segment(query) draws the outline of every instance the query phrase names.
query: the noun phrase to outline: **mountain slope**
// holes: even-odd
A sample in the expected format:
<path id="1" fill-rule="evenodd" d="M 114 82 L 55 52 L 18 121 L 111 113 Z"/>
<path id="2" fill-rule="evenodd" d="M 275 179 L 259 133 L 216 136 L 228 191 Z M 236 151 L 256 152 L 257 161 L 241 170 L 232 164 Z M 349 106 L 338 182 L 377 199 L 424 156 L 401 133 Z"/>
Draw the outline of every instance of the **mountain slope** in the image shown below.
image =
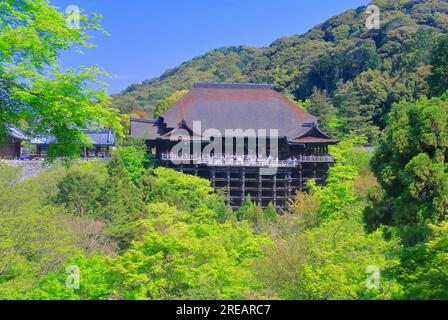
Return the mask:
<path id="1" fill-rule="evenodd" d="M 436 37 L 448 32 L 448 2 L 444 0 L 377 0 L 371 2 L 381 9 L 381 30 L 366 30 L 366 6 L 344 12 L 313 28 L 305 34 L 279 39 L 266 48 L 242 47 L 229 47 L 217 49 L 188 61 L 156 78 L 132 85 L 118 95 L 114 95 L 113 104 L 124 113 L 145 112 L 151 117 L 157 103 L 179 90 L 190 88 L 194 82 L 239 82 L 272 83 L 277 90 L 297 100 L 309 99 L 305 105 L 318 116 L 321 108 L 316 102 L 325 99 L 338 121 L 327 125 L 329 130 L 339 131 L 358 130 L 371 135 L 383 124 L 385 115 L 393 102 L 403 99 L 412 100 L 427 92 L 426 76 L 430 73 L 429 56 Z"/>

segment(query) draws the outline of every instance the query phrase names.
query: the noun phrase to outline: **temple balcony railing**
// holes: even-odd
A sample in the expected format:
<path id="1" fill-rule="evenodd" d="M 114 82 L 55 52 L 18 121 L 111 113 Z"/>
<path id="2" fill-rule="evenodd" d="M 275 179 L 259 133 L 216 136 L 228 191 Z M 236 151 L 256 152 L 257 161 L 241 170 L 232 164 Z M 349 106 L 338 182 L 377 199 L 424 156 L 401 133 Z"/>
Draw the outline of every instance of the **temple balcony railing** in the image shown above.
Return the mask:
<path id="1" fill-rule="evenodd" d="M 230 156 L 216 157 L 206 157 L 187 154 L 180 155 L 171 153 L 164 153 L 159 157 L 163 161 L 169 161 L 180 164 L 189 164 L 206 165 L 212 167 L 283 167 L 287 168 L 296 167 L 303 163 L 334 163 L 334 158 L 330 156 L 300 156 L 292 159 L 282 160 L 271 158 L 264 158 L 246 157 L 238 156 L 234 157 Z"/>

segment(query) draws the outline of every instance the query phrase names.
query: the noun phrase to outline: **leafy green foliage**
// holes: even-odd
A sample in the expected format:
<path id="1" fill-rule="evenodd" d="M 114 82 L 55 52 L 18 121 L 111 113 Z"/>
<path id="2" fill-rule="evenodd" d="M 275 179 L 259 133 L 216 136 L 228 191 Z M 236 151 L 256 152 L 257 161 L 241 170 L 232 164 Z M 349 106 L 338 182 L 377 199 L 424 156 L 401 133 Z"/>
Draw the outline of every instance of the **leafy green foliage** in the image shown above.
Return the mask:
<path id="1" fill-rule="evenodd" d="M 74 265 L 80 269 L 80 289 L 68 289 L 65 285 L 67 275 L 64 271 L 48 273 L 40 280 L 38 286 L 24 296 L 28 298 L 39 299 L 238 299 L 246 297 L 246 292 L 257 287 L 257 283 L 252 277 L 250 270 L 255 258 L 261 253 L 260 244 L 270 241 L 264 236 L 255 236 L 246 222 L 220 224 L 213 218 L 192 221 L 189 213 L 180 211 L 164 203 L 150 203 L 145 210 L 148 215 L 143 221 L 145 231 L 141 240 L 132 243 L 130 249 L 113 259 L 95 256 L 88 258 L 82 256 L 69 261 L 65 266 Z"/>
<path id="2" fill-rule="evenodd" d="M 135 239 L 139 233 L 138 220 L 143 217 L 144 198 L 142 193 L 132 181 L 129 172 L 134 172 L 143 164 L 128 161 L 128 171 L 121 157 L 122 152 L 116 152 L 106 167 L 102 161 L 91 162 L 97 170 L 93 170 L 85 165 L 78 166 L 69 170 L 66 175 L 58 184 L 58 192 L 52 201 L 56 204 L 64 206 L 66 211 L 77 216 L 86 216 L 95 219 L 100 219 L 107 224 L 107 233 L 117 241 L 121 248 L 127 247 L 131 241 Z M 123 147 L 126 152 L 135 147 Z M 133 150 L 127 154 L 130 158 L 135 150 Z"/>
<path id="3" fill-rule="evenodd" d="M 278 216 L 271 202 L 265 210 L 263 210 L 260 204 L 254 203 L 251 199 L 250 195 L 248 195 L 242 205 L 235 213 L 236 219 L 240 221 L 248 221 L 252 228 L 257 234 L 265 232 L 268 228 L 271 223 L 276 221 Z"/>
<path id="4" fill-rule="evenodd" d="M 448 90 L 448 36 L 444 36 L 439 39 L 437 44 L 432 53 L 431 57 L 432 73 L 429 78 L 428 81 L 431 88 L 431 94 L 434 96 L 439 96 Z"/>
<path id="5" fill-rule="evenodd" d="M 254 257 L 260 254 L 258 243 L 264 238 L 254 236 L 246 223 L 233 224 L 229 222 L 222 224 L 213 219 L 205 219 L 191 223 L 188 214 L 180 212 L 175 208 L 162 204 L 153 203 L 147 207 L 148 219 L 145 225 L 148 229 L 142 241 L 133 244 L 132 248 L 116 261 L 116 269 L 123 284 L 124 299 L 237 299 L 244 298 L 245 291 L 256 286 L 256 282 L 251 280 L 250 267 Z"/>
<path id="6" fill-rule="evenodd" d="M 389 116 L 388 128 L 379 143 L 379 147 L 372 161 L 372 166 L 382 188 L 371 194 L 371 204 L 365 211 L 364 218 L 370 230 L 377 229 L 383 225 L 388 226 L 386 236 L 396 233 L 400 236 L 403 247 L 399 252 L 400 264 L 391 270 L 392 274 L 403 285 L 404 291 L 396 297 L 411 299 L 443 299 L 447 297 L 447 285 L 446 261 L 447 241 L 446 215 L 448 194 L 448 179 L 446 161 L 448 136 L 447 117 L 448 95 L 446 94 L 439 98 L 422 98 L 414 104 L 401 103 L 394 106 Z"/>
<path id="7" fill-rule="evenodd" d="M 194 82 L 229 82 L 272 83 L 275 89 L 296 101 L 304 101 L 310 111 L 319 117 L 324 128 L 334 134 L 346 134 L 353 129 L 367 135 L 370 141 L 378 135 L 378 129 L 385 128 L 386 116 L 393 104 L 404 99 L 411 102 L 427 94 L 429 89 L 427 79 L 431 72 L 431 64 L 439 65 L 446 53 L 441 49 L 437 59 L 431 59 L 431 53 L 436 39 L 448 31 L 446 4 L 443 0 L 421 1 L 406 0 L 393 3 L 389 1 L 371 1 L 381 9 L 381 30 L 372 32 L 365 28 L 365 7 L 347 11 L 324 22 L 302 35 L 280 38 L 266 48 L 240 47 L 227 47 L 214 50 L 188 61 L 156 78 L 132 85 L 121 93 L 113 96 L 113 106 L 127 113 L 142 111 L 158 116 L 162 111 L 154 111 L 160 102 L 165 107 L 175 102 L 164 103 L 173 93 L 191 88 Z M 443 83 L 443 72 L 439 83 Z M 440 67 L 433 66 L 433 70 Z"/>
<path id="8" fill-rule="evenodd" d="M 83 216 L 87 214 L 95 207 L 97 198 L 99 195 L 100 187 L 100 183 L 95 176 L 80 172 L 75 171 L 73 172 L 69 172 L 58 184 L 59 191 L 55 199 L 55 203 L 64 205 L 67 211 L 72 212 L 76 215 Z"/>
<path id="9" fill-rule="evenodd" d="M 434 39 L 448 30 L 445 4 L 437 0 L 420 2 L 377 0 L 385 18 L 379 32 L 367 32 L 364 27 L 364 10 L 351 10 L 331 19 L 302 36 L 280 39 L 266 49 L 243 47 L 218 49 L 166 72 L 162 77 L 129 88 L 114 101 L 123 112 L 154 112 L 159 115 L 177 100 L 194 81 L 241 82 L 269 82 L 295 100 L 304 100 L 305 108 L 320 117 L 322 126 L 331 133 L 342 136 L 354 130 L 329 151 L 337 161 L 328 172 L 327 186 L 317 186 L 314 181 L 309 181 L 309 193 L 298 193 L 290 202 L 290 212 L 277 215 L 271 203 L 265 211 L 248 197 L 242 207 L 234 213 L 225 206 L 222 196 L 214 192 L 208 181 L 154 165 L 142 141 L 124 140 L 107 165 L 99 161 L 77 164 L 65 171 L 56 166 L 29 180 L 20 181 L 19 170 L 0 164 L 0 299 L 230 299 L 265 298 L 298 299 L 444 299 L 448 297 L 447 224 L 448 182 L 446 168 L 448 136 L 448 94 L 430 99 L 419 97 L 428 93 L 428 76 L 434 95 L 445 91 L 445 36 L 440 39 L 431 54 Z M 72 72 L 60 70 L 56 62 L 60 51 L 76 45 L 88 46 L 87 28 L 99 29 L 96 19 L 89 21 L 83 14 L 81 30 L 67 29 L 63 24 L 63 16 L 45 1 L 8 1 L 0 4 L 0 73 L 1 122 L 23 123 L 35 132 L 55 134 L 60 143 L 54 146 L 51 155 L 71 155 L 85 140 L 75 128 L 116 122 L 116 115 L 108 109 L 105 94 L 92 89 L 91 84 L 102 71 L 96 68 Z M 371 162 L 379 187 L 369 171 L 370 154 L 360 148 L 388 122 Z M 77 266 L 81 273 L 79 290 L 66 287 L 68 266 Z M 378 287 L 366 286 L 371 267 L 380 271 Z M 43 120 L 33 122 L 35 113 Z"/>
<path id="10" fill-rule="evenodd" d="M 334 105 L 332 99 L 328 95 L 327 91 L 321 91 L 315 87 L 310 97 L 304 102 L 304 106 L 308 112 L 319 118 L 319 124 L 322 129 L 330 134 L 337 134 L 339 128 L 343 123 L 338 118 L 338 110 Z"/>
<path id="11" fill-rule="evenodd" d="M 145 166 L 144 166 L 147 155 L 147 151 L 146 147 L 141 147 L 133 145 L 129 146 L 121 146 L 117 148 L 117 152 L 120 156 L 127 171 L 131 180 L 137 182 L 144 173 L 145 171 Z"/>
<path id="12" fill-rule="evenodd" d="M 186 175 L 176 171 L 161 167 L 159 167 L 154 170 L 152 175 L 144 176 L 141 180 L 141 184 L 145 197 L 146 203 L 160 202 L 164 202 L 183 211 L 191 212 L 193 216 L 197 215 L 199 219 L 201 217 L 213 216 L 221 221 L 225 221 L 227 214 L 227 208 L 222 197 L 216 194 L 211 186 L 211 182 L 191 175 Z"/>
<path id="13" fill-rule="evenodd" d="M 388 250 L 390 245 L 383 240 L 380 232 L 367 236 L 360 222 L 352 219 L 346 220 L 335 219 L 323 222 L 319 227 L 305 231 L 304 242 L 306 249 L 306 258 L 301 268 L 301 277 L 287 286 L 282 294 L 285 298 L 292 299 L 355 299 L 386 298 L 391 297 L 391 284 L 384 278 L 378 289 L 370 289 L 366 286 L 367 270 L 368 266 L 374 266 L 381 270 L 387 268 L 391 262 L 384 253 Z"/>
<path id="14" fill-rule="evenodd" d="M 24 299 L 41 300 L 97 300 L 114 299 L 116 290 L 113 287 L 113 276 L 110 272 L 110 259 L 103 256 L 94 256 L 87 258 L 83 255 L 69 260 L 64 264 L 64 268 L 60 268 L 65 272 L 52 272 L 48 273 L 41 278 L 37 287 L 24 295 Z M 71 273 L 65 271 L 71 266 L 79 268 L 79 289 L 69 289 L 66 285 L 67 280 Z"/>
<path id="15" fill-rule="evenodd" d="M 340 115 L 346 120 L 342 132 L 347 133 L 351 131 L 355 131 L 367 135 L 371 137 L 376 135 L 377 128 L 374 126 L 379 124 L 382 116 L 383 108 L 387 101 L 388 97 L 390 84 L 381 72 L 370 70 L 360 74 L 355 80 L 347 82 L 341 85 L 335 93 L 335 98 L 340 111 Z"/>
<path id="16" fill-rule="evenodd" d="M 120 136 L 121 130 L 116 112 L 108 107 L 109 99 L 104 89 L 94 89 L 95 85 L 105 86 L 96 79 L 106 73 L 97 67 L 62 70 L 58 59 L 61 52 L 73 48 L 90 47 L 88 30 L 102 30 L 98 23 L 99 16 L 94 15 L 90 18 L 84 14 L 80 15 L 80 28 L 68 28 L 65 16 L 45 0 L 21 1 L 10 0 L 0 3 L 0 76 L 0 89 L 2 93 L 0 101 L 1 110 L 0 117 L 0 126 L 7 123 L 23 126 L 34 135 L 56 136 L 58 143 L 51 146 L 49 153 L 50 157 L 60 156 L 73 157 L 78 154 L 81 146 L 89 146 L 86 136 L 78 130 L 87 128 L 107 126 L 115 129 Z"/>
<path id="17" fill-rule="evenodd" d="M 395 105 L 389 116 L 389 126 L 386 131 L 384 137 L 380 140 L 378 149 L 372 161 L 373 169 L 385 193 L 371 208 L 366 211 L 366 221 L 372 226 L 383 224 L 398 227 L 405 243 L 414 244 L 425 239 L 429 224 L 437 224 L 444 219 L 447 206 L 448 182 L 446 172 L 445 158 L 447 154 L 448 133 L 447 128 L 447 109 L 448 96 L 430 99 L 422 98 L 414 104 L 402 103 Z"/>
<path id="18" fill-rule="evenodd" d="M 95 215 L 109 222 L 108 229 L 111 235 L 118 241 L 121 248 L 126 248 L 131 241 L 135 239 L 139 232 L 138 221 L 142 216 L 143 208 L 144 205 L 142 192 L 131 180 L 119 153 L 115 153 L 108 164 L 108 176 L 104 184 L 101 188 L 100 195 L 98 199 L 98 206 Z"/>
<path id="19" fill-rule="evenodd" d="M 392 256 L 396 241 L 385 241 L 380 230 L 370 235 L 365 232 L 361 217 L 366 202 L 355 193 L 354 179 L 364 166 L 353 160 L 352 153 L 357 143 L 362 142 L 362 138 L 352 137 L 341 142 L 341 144 L 333 148 L 332 153 L 339 161 L 330 169 L 327 187 L 317 187 L 314 182 L 310 182 L 310 194 L 299 194 L 290 202 L 291 214 L 284 214 L 271 230 L 272 244 L 266 247 L 264 256 L 260 257 L 260 262 L 257 270 L 258 278 L 264 284 L 269 296 L 273 294 L 282 299 L 386 299 L 401 293 L 400 287 L 392 280 L 381 273 L 397 265 L 398 259 Z M 380 269 L 380 283 L 378 288 L 367 287 L 366 283 L 369 275 L 367 271 L 370 266 Z"/>
<path id="20" fill-rule="evenodd" d="M 140 138 L 131 137 L 127 137 L 124 139 L 120 140 L 119 144 L 115 151 L 116 152 L 120 153 L 122 159 L 123 159 L 125 166 L 133 181 L 136 182 L 143 176 L 145 169 L 153 168 L 158 166 L 158 160 L 151 154 L 147 145 L 144 139 Z"/>
<path id="21" fill-rule="evenodd" d="M 83 252 L 88 253 L 93 252 L 110 253 L 108 240 L 101 235 L 102 226 L 89 221 L 63 214 L 62 210 L 48 202 L 48 198 L 54 196 L 57 191 L 57 184 L 63 176 L 65 170 L 58 168 L 43 172 L 39 176 L 26 181 L 18 182 L 15 176 L 10 174 L 12 169 L 0 164 L 0 175 L 1 179 L 0 192 L 0 299 L 21 299 L 26 292 L 33 288 L 45 273 L 58 270 L 67 259 Z"/>
<path id="22" fill-rule="evenodd" d="M 403 264 L 399 265 L 395 270 L 406 289 L 404 293 L 400 298 L 413 299 L 430 299 L 439 300 L 448 298 L 448 265 L 447 261 L 448 245 L 447 246 L 448 234 L 447 223 L 445 222 L 438 226 L 431 226 L 432 233 L 428 242 L 419 244 L 414 247 L 404 249 L 402 255 Z"/>

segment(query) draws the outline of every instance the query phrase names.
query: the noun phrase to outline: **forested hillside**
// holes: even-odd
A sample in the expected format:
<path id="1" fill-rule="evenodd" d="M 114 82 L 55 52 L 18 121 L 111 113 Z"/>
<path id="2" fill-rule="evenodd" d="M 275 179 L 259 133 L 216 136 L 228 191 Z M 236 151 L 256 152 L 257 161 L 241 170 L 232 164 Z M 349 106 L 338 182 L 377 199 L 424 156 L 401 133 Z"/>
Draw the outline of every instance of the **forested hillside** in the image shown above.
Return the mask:
<path id="1" fill-rule="evenodd" d="M 119 100 L 129 99 L 128 112 L 138 112 L 133 103 L 139 101 L 141 109 L 159 114 L 179 98 L 193 81 L 240 81 L 273 82 L 278 89 L 302 100 L 305 107 L 320 116 L 326 128 L 343 138 L 328 151 L 336 160 L 329 170 L 325 186 L 318 186 L 313 179 L 308 182 L 308 192 L 297 192 L 289 202 L 290 212 L 275 212 L 272 205 L 264 209 L 248 197 L 242 206 L 234 211 L 225 205 L 223 190 L 215 192 L 210 181 L 160 166 L 148 152 L 144 141 L 127 138 L 120 139 L 110 160 L 72 161 L 73 154 L 83 145 L 82 136 L 76 125 L 118 123 L 117 114 L 109 109 L 104 90 L 93 90 L 89 83 L 102 73 L 98 68 L 60 71 L 58 59 L 61 48 L 86 44 L 87 35 L 83 30 L 71 31 L 66 26 L 63 14 L 45 0 L 11 1 L 0 5 L 0 35 L 0 76 L 0 128 L 7 123 L 20 123 L 39 132 L 52 132 L 60 139 L 54 151 L 63 161 L 50 161 L 51 167 L 26 180 L 21 179 L 19 169 L 0 162 L 0 299 L 84 300 L 181 299 L 448 299 L 448 66 L 447 3 L 442 1 L 376 1 L 383 9 L 383 27 L 377 32 L 364 32 L 364 8 L 347 12 L 300 36 L 279 40 L 268 49 L 242 48 L 217 50 L 188 62 L 160 78 L 129 89 Z M 367 139 L 383 126 L 373 154 L 364 150 Z M 100 27 L 95 23 L 85 26 L 86 30 Z"/>
<path id="2" fill-rule="evenodd" d="M 241 47 L 229 47 L 217 49 L 195 58 L 167 71 L 160 77 L 131 85 L 121 93 L 113 96 L 113 105 L 124 113 L 133 113 L 152 117 L 157 104 L 177 91 L 190 88 L 194 82 L 238 82 L 273 83 L 276 90 L 283 92 L 295 100 L 309 100 L 304 104 L 310 111 L 321 117 L 327 130 L 345 133 L 353 129 L 374 136 L 378 128 L 384 128 L 386 114 L 393 103 L 404 99 L 414 101 L 420 96 L 428 93 L 427 77 L 430 73 L 430 53 L 436 38 L 448 30 L 448 2 L 443 0 L 376 0 L 371 2 L 381 8 L 381 29 L 368 31 L 365 26 L 366 8 L 362 7 L 344 12 L 313 28 L 307 34 L 278 39 L 267 48 Z"/>
<path id="3" fill-rule="evenodd" d="M 228 209 L 220 195 L 213 192 L 210 181 L 162 167 L 152 166 L 147 161 L 145 147 L 136 141 L 119 147 L 110 162 L 98 161 L 82 162 L 67 170 L 56 166 L 31 179 L 18 182 L 18 169 L 0 164 L 0 253 L 0 299 L 292 299 L 378 299 L 401 298 L 404 291 L 393 277 L 381 277 L 381 286 L 373 288 L 366 286 L 366 268 L 371 265 L 386 271 L 398 264 L 398 258 L 392 252 L 398 248 L 397 240 L 386 241 L 379 230 L 366 234 L 362 218 L 368 188 L 377 185 L 368 168 L 369 154 L 353 147 L 362 140 L 349 137 L 331 151 L 340 161 L 331 169 L 329 183 L 324 189 L 311 182 L 310 194 L 299 193 L 291 200 L 292 214 L 277 215 L 271 206 L 264 211 L 249 198 L 239 210 Z M 73 268 L 79 271 L 80 279 L 78 287 L 71 276 Z M 445 291 L 431 295 L 437 297 L 446 297 Z"/>

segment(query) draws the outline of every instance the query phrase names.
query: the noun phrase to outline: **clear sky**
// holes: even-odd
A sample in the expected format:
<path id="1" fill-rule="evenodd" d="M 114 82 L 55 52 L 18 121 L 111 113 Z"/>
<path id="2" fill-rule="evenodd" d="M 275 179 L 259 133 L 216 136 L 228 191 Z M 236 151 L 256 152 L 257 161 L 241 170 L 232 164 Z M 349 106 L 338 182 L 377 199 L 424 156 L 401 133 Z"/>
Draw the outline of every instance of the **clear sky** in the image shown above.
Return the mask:
<path id="1" fill-rule="evenodd" d="M 64 67 L 88 66 L 98 64 L 117 77 L 105 80 L 110 84 L 108 91 L 114 93 L 121 91 L 131 84 L 158 76 L 167 69 L 174 67 L 185 61 L 219 47 L 237 45 L 267 46 L 279 37 L 301 34 L 325 20 L 346 10 L 367 4 L 369 0 L 193 0 L 51 0 L 50 2 L 64 11 L 68 5 L 76 5 L 87 12 L 97 12 L 103 15 L 102 25 L 111 36 L 105 36 L 96 32 L 92 42 L 98 46 L 94 49 L 86 50 L 84 54 L 65 53 L 62 57 Z"/>

